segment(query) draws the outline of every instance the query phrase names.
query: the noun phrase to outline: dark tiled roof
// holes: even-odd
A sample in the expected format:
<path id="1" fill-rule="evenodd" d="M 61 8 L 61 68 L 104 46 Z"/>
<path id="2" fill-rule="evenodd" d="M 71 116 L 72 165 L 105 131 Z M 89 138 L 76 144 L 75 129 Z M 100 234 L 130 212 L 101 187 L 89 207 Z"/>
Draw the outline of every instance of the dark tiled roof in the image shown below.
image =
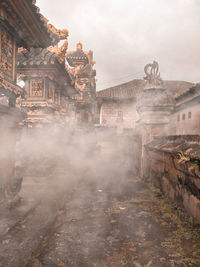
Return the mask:
<path id="1" fill-rule="evenodd" d="M 0 0 L 0 6 L 6 7 L 6 12 L 11 19 L 9 21 L 10 26 L 14 28 L 17 31 L 18 35 L 17 41 L 19 46 L 28 47 L 26 48 L 35 47 L 47 47 L 56 44 L 58 40 L 58 36 L 54 32 L 50 30 L 47 24 L 47 20 L 40 14 L 40 10 L 35 4 L 36 0 Z M 5 24 L 7 20 L 2 20 L 1 23 Z"/>
<path id="2" fill-rule="evenodd" d="M 176 98 L 183 94 L 191 88 L 194 87 L 195 84 L 190 82 L 180 81 L 164 81 L 165 87 L 168 91 L 169 90 L 173 97 Z"/>
<path id="3" fill-rule="evenodd" d="M 132 80 L 132 81 L 115 86 L 97 92 L 97 96 L 98 98 L 111 99 L 132 99 L 136 98 L 139 92 L 143 89 L 145 85 L 145 81 L 143 80 Z M 182 81 L 164 81 L 164 88 L 166 88 L 171 94 L 174 98 L 175 98 L 189 90 L 189 88 L 193 87 L 194 85 L 193 83 Z"/>
<path id="4" fill-rule="evenodd" d="M 184 99 L 189 96 L 196 97 L 194 96 L 199 96 L 200 87 L 200 83 L 196 83 L 198 84 L 195 84 L 191 87 L 187 89 L 189 90 L 186 90 L 181 94 L 176 97 L 177 102 L 178 101 L 182 101 L 180 100 Z"/>
<path id="5" fill-rule="evenodd" d="M 17 61 L 17 65 L 20 67 L 26 66 L 45 65 L 52 64 L 50 65 L 57 63 L 58 61 L 55 53 L 52 52 L 45 48 L 31 48 L 30 51 L 26 50 L 21 51 L 23 52 L 18 53 Z"/>
<path id="6" fill-rule="evenodd" d="M 52 45 L 56 43 L 58 39 L 58 38 L 48 27 L 43 15 L 40 13 L 40 9 L 34 4 L 36 4 L 36 0 L 28 0 L 29 3 L 34 14 L 38 20 L 40 24 L 43 29 L 43 30 L 46 34 L 47 35 L 49 36 L 49 44 L 46 46 L 51 45 Z"/>
<path id="7" fill-rule="evenodd" d="M 129 82 L 105 89 L 97 92 L 97 97 L 101 98 L 116 99 L 128 99 L 135 98 L 140 91 L 144 88 L 145 81 L 143 80 L 134 80 Z"/>

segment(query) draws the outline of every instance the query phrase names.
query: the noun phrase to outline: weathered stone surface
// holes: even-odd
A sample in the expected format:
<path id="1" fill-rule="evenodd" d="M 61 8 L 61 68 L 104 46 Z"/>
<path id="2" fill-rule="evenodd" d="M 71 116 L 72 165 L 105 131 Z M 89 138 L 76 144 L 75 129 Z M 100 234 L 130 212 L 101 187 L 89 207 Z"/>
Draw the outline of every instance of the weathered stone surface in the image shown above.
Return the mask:
<path id="1" fill-rule="evenodd" d="M 200 223 L 200 186 L 199 163 L 199 153 L 197 152 L 199 149 L 199 136 L 184 136 L 176 137 L 171 136 L 171 137 L 154 138 L 156 139 L 150 143 L 146 145 L 146 150 L 145 161 L 146 163 L 144 172 L 146 179 L 162 190 L 170 199 L 174 200 L 183 205 L 189 214 L 193 217 L 195 222 Z M 178 151 L 183 153 L 188 161 L 181 162 L 178 156 Z"/>

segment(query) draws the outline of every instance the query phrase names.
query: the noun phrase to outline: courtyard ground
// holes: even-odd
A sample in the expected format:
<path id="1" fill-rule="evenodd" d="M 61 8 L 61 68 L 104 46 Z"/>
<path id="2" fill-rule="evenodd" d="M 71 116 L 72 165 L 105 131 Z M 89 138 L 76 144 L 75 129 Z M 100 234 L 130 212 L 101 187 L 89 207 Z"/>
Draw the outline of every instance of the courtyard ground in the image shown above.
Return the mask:
<path id="1" fill-rule="evenodd" d="M 150 188 L 138 179 L 129 178 L 119 190 L 113 190 L 115 184 L 108 184 L 100 186 L 91 182 L 80 182 L 74 191 L 71 197 L 66 203 L 64 208 L 59 210 L 57 219 L 54 223 L 48 230 L 39 243 L 37 248 L 33 253 L 26 266 L 51 266 L 90 267 L 147 266 L 200 266 L 200 229 L 192 223 L 191 219 L 186 215 L 184 211 L 168 201 L 158 190 Z"/>
<path id="2" fill-rule="evenodd" d="M 200 266 L 200 229 L 182 209 L 165 198 L 160 191 L 143 182 L 137 176 L 138 155 L 129 142 L 109 134 L 95 137 L 94 133 L 69 134 L 68 139 L 65 135 L 56 139 L 49 138 L 45 145 L 46 133 L 37 148 L 28 145 L 30 141 L 19 149 L 24 152 L 28 148 L 27 155 L 25 152 L 23 164 L 24 168 L 22 189 L 20 193 L 23 198 L 20 206 L 12 210 L 6 210 L 0 209 L 0 267 L 119 267 L 124 266 L 128 267 L 149 266 L 155 267 L 176 266 Z M 31 155 L 31 160 L 27 157 Z"/>

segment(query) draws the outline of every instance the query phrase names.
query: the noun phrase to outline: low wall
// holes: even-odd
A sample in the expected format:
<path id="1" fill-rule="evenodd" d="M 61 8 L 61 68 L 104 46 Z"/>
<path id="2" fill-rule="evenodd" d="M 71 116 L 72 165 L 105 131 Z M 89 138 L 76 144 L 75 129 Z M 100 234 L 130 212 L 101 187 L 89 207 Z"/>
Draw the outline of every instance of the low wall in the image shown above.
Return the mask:
<path id="1" fill-rule="evenodd" d="M 163 193 L 167 195 L 171 199 L 176 201 L 183 206 L 190 215 L 194 218 L 194 222 L 200 224 L 200 152 L 200 136 L 170 136 L 166 137 L 155 138 L 154 141 L 145 146 L 145 171 L 144 169 L 145 178 L 155 186 L 161 189 Z M 185 157 L 180 160 L 179 152 Z"/>

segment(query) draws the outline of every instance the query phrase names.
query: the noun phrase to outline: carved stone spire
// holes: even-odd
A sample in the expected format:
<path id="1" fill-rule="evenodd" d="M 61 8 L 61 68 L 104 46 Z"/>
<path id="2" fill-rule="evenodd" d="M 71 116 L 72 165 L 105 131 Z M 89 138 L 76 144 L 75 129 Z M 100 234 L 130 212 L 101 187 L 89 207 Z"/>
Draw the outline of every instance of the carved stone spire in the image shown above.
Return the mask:
<path id="1" fill-rule="evenodd" d="M 81 121 L 85 116 L 87 112 L 88 122 L 93 120 L 95 116 L 95 109 L 96 105 L 95 101 L 96 93 L 96 79 L 95 81 L 96 71 L 92 68 L 96 61 L 93 61 L 93 52 L 90 50 L 85 52 L 81 43 L 79 42 L 76 46 L 76 50 L 72 51 L 68 51 L 66 54 L 66 68 L 72 80 L 72 85 L 79 91 L 79 95 L 77 95 L 76 100 L 77 110 L 82 114 Z"/>
<path id="2" fill-rule="evenodd" d="M 83 47 L 82 43 L 79 41 L 79 44 L 78 42 L 76 46 L 77 50 L 82 51 Z"/>
<path id="3" fill-rule="evenodd" d="M 161 78 L 160 79 L 159 64 L 155 61 L 154 60 L 152 64 L 147 64 L 144 69 L 144 71 L 146 75 L 144 78 L 146 80 L 146 84 L 145 89 L 152 88 L 154 88 L 159 87 L 159 88 L 163 86 L 163 82 Z"/>
<path id="4" fill-rule="evenodd" d="M 152 114 L 147 116 L 149 120 L 153 115 L 152 116 L 153 113 L 156 114 L 155 109 L 159 112 L 161 113 L 165 110 L 170 111 L 173 105 L 174 105 L 174 101 L 172 97 L 167 91 L 161 78 L 160 77 L 159 67 L 158 63 L 155 61 L 151 64 L 147 64 L 144 69 L 144 71 L 146 75 L 144 78 L 146 82 L 146 84 L 142 92 L 138 95 L 137 99 L 137 103 L 136 107 L 139 114 L 143 114 L 145 109 L 146 114 L 147 110 L 151 113 L 154 109 L 154 111 Z"/>

